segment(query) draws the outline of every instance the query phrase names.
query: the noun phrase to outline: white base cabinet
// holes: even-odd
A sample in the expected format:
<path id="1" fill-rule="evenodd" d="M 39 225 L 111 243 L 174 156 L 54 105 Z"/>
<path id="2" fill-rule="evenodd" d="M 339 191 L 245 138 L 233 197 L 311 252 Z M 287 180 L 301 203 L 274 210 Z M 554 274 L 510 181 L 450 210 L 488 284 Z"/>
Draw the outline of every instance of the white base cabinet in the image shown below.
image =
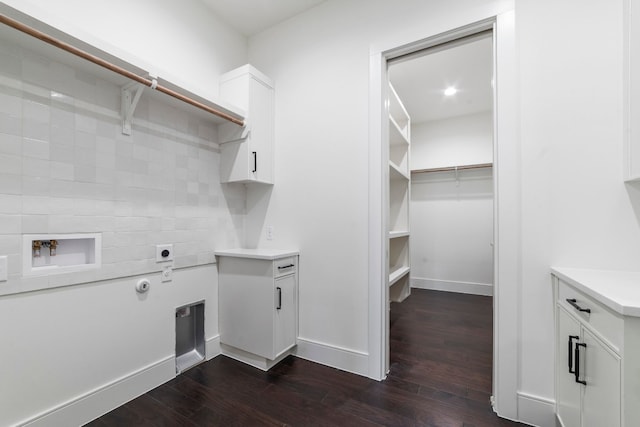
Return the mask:
<path id="1" fill-rule="evenodd" d="M 558 425 L 566 427 L 601 427 L 640 426 L 640 316 L 640 291 L 637 286 L 640 273 L 608 272 L 589 270 L 565 269 L 553 269 L 553 277 L 555 308 L 556 358 L 556 414 Z M 637 284 L 631 288 L 628 284 Z"/>
<path id="2" fill-rule="evenodd" d="M 296 344 L 297 338 L 298 312 L 297 308 L 298 268 L 298 254 L 290 251 L 261 251 L 233 250 L 215 252 L 218 257 L 219 285 L 219 318 L 220 340 L 223 347 L 223 353 L 262 369 L 266 370 L 289 353 Z"/>

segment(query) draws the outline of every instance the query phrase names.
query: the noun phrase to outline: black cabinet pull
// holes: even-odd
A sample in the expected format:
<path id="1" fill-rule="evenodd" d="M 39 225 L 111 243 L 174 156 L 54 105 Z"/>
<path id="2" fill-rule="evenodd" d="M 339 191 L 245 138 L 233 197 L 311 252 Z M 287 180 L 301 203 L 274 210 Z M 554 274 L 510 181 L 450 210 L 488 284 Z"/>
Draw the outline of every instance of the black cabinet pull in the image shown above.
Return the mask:
<path id="1" fill-rule="evenodd" d="M 581 312 L 591 313 L 591 310 L 588 308 L 583 308 L 578 305 L 576 299 L 574 298 L 567 298 L 566 300 L 570 305 L 576 309 Z"/>
<path id="2" fill-rule="evenodd" d="M 579 339 L 579 336 L 576 336 L 570 335 L 568 341 L 568 365 L 569 373 L 575 374 L 575 371 L 573 367 L 573 359 L 572 357 L 574 352 L 573 345 L 573 340 L 575 339 Z"/>
<path id="3" fill-rule="evenodd" d="M 293 264 L 289 264 L 284 266 L 279 266 L 277 267 L 279 270 L 284 269 L 290 268 L 296 266 Z"/>
<path id="4" fill-rule="evenodd" d="M 277 287 L 278 297 L 278 301 L 277 310 L 280 310 L 282 305 L 282 289 L 279 287 Z"/>
<path id="5" fill-rule="evenodd" d="M 579 349 L 580 347 L 584 347 L 586 352 L 586 347 L 587 347 L 586 343 L 576 343 L 575 350 L 575 356 L 574 354 L 575 362 L 575 381 L 580 384 L 587 385 L 586 381 L 584 380 L 580 380 L 580 353 Z"/>
<path id="6" fill-rule="evenodd" d="M 254 163 L 252 172 L 257 172 L 257 152 L 255 151 L 252 152 L 254 159 Z"/>

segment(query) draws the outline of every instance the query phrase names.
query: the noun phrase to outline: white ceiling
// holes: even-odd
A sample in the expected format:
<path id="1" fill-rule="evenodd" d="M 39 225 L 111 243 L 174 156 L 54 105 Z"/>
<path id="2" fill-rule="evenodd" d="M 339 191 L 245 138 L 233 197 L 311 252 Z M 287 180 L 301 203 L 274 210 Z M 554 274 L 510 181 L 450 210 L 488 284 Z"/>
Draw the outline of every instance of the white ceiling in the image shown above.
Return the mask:
<path id="1" fill-rule="evenodd" d="M 246 36 L 251 36 L 290 18 L 327 0 L 200 0 L 205 4 L 219 17 Z"/>
<path id="2" fill-rule="evenodd" d="M 492 110 L 492 86 L 493 70 L 492 39 L 490 35 L 480 39 L 446 49 L 436 50 L 433 54 L 425 50 L 425 55 L 389 64 L 389 78 L 410 115 L 412 123 L 418 123 L 477 113 Z M 444 97 L 443 90 L 452 85 L 458 89 L 458 93 L 451 97 Z"/>

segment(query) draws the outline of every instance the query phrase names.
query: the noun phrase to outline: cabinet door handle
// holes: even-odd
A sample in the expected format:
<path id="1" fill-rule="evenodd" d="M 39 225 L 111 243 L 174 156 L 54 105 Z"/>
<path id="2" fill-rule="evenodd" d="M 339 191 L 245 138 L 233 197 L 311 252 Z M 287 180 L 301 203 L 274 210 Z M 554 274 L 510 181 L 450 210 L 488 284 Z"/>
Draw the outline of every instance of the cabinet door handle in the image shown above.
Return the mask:
<path id="1" fill-rule="evenodd" d="M 577 300 L 574 298 L 567 298 L 566 300 L 570 305 L 576 309 L 581 312 L 591 313 L 591 310 L 588 308 L 584 308 L 580 307 L 577 303 Z"/>
<path id="2" fill-rule="evenodd" d="M 575 371 L 573 367 L 573 356 L 574 352 L 573 345 L 573 340 L 575 339 L 579 339 L 579 336 L 570 335 L 568 341 L 568 363 L 569 373 L 575 374 Z"/>
<path id="3" fill-rule="evenodd" d="M 254 160 L 253 168 L 252 172 L 257 172 L 257 152 L 255 151 L 252 152 Z"/>
<path id="4" fill-rule="evenodd" d="M 282 289 L 279 287 L 277 287 L 278 297 L 278 304 L 276 308 L 278 310 L 280 310 L 282 305 Z"/>
<path id="5" fill-rule="evenodd" d="M 574 354 L 575 362 L 575 382 L 585 385 L 588 383 L 584 380 L 580 380 L 580 353 L 579 349 L 580 347 L 584 347 L 586 353 L 586 347 L 587 347 L 586 343 L 576 343 L 575 350 L 575 356 Z"/>
<path id="6" fill-rule="evenodd" d="M 293 264 L 289 264 L 284 266 L 279 266 L 277 267 L 279 270 L 284 269 L 290 268 L 296 266 Z"/>

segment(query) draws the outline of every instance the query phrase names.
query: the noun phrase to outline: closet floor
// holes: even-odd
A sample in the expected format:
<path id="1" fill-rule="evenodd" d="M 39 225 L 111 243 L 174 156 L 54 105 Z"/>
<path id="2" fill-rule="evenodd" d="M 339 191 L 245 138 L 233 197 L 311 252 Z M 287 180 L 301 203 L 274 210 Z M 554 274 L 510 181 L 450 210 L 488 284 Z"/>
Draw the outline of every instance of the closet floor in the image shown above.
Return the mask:
<path id="1" fill-rule="evenodd" d="M 169 382 L 112 411 L 87 425 L 94 427 L 107 426 L 253 426 L 272 425 L 319 426 L 423 426 L 446 427 L 514 426 L 521 424 L 497 418 L 490 405 L 492 366 L 492 299 L 487 297 L 413 289 L 411 296 L 401 303 L 392 303 L 390 339 L 391 351 L 391 368 L 387 380 L 379 382 L 290 356 L 266 373 L 222 356 L 191 369 Z"/>

